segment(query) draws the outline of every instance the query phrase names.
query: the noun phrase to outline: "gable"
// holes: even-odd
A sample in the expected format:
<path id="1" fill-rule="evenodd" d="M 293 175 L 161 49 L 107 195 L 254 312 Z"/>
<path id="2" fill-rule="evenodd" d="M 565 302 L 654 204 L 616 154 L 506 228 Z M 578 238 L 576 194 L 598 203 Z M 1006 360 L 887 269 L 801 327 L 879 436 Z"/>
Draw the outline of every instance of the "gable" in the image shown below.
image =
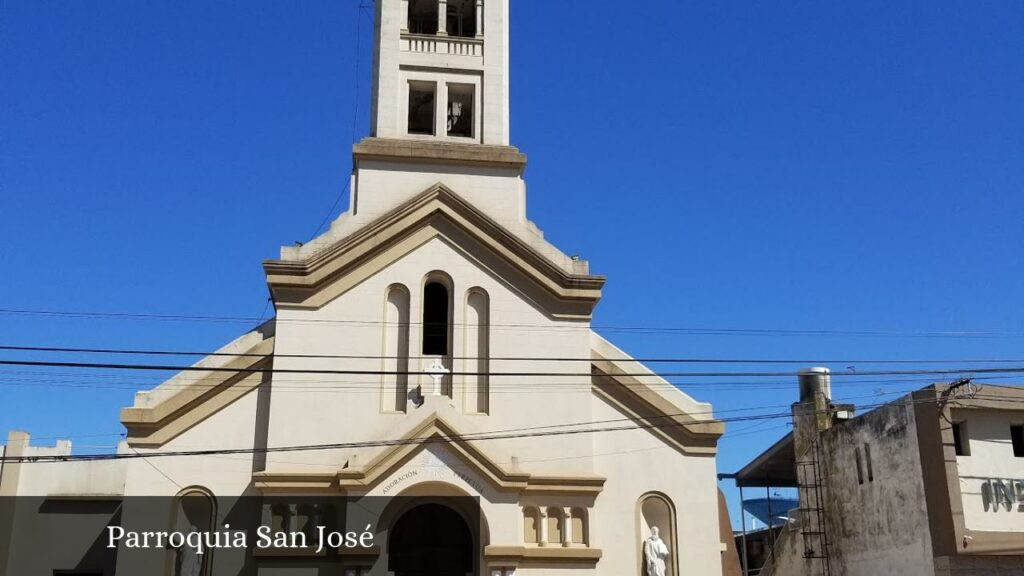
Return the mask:
<path id="1" fill-rule="evenodd" d="M 610 405 L 640 427 L 683 454 L 711 456 L 717 454 L 717 441 L 724 433 L 724 424 L 713 417 L 710 404 L 697 402 L 639 362 L 631 358 L 595 332 L 591 332 L 591 350 L 592 390 L 596 397 Z"/>
<path id="2" fill-rule="evenodd" d="M 350 466 L 333 473 L 309 473 L 285 471 L 261 472 L 254 474 L 254 481 L 257 488 L 264 492 L 320 491 L 363 492 L 373 489 L 388 479 L 405 464 L 431 446 L 442 444 L 452 452 L 462 463 L 470 468 L 497 490 L 511 492 L 546 493 L 565 493 L 597 495 L 602 489 L 606 479 L 594 476 L 543 476 L 510 469 L 503 465 L 435 412 L 429 416 L 418 426 L 379 452 L 365 465 Z"/>
<path id="3" fill-rule="evenodd" d="M 126 440 L 133 446 L 158 447 L 173 439 L 270 380 L 275 340 L 275 323 L 268 321 L 256 329 L 243 335 L 217 351 L 218 355 L 208 356 L 150 391 L 137 393 L 133 406 L 120 409 L 120 420 L 127 430 Z"/>
<path id="4" fill-rule="evenodd" d="M 159 447 L 207 419 L 269 380 L 272 368 L 275 338 L 273 322 L 268 323 L 242 336 L 218 351 L 232 353 L 240 356 L 210 356 L 196 363 L 194 369 L 210 368 L 209 372 L 185 371 L 148 392 L 137 394 L 135 405 L 121 410 L 121 420 L 127 429 L 127 441 L 134 446 Z M 710 405 L 693 400 L 596 334 L 591 332 L 591 390 L 594 395 L 678 451 L 693 455 L 713 455 L 716 451 L 717 441 L 724 432 L 724 425 L 712 417 Z M 462 442 L 458 446 L 466 460 L 486 471 L 501 488 L 522 487 L 514 474 L 503 470 L 470 443 Z M 436 415 L 407 437 L 452 438 L 459 435 L 454 428 Z M 354 480 L 357 484 L 369 482 L 388 469 L 386 462 L 402 460 L 412 449 L 405 447 L 394 451 L 365 470 L 366 474 Z M 539 480 L 534 477 L 532 486 L 537 489 Z"/>
<path id="5" fill-rule="evenodd" d="M 317 309 L 432 239 L 441 238 L 480 266 L 522 292 L 525 298 L 535 303 L 553 318 L 588 320 L 600 296 L 605 279 L 600 276 L 568 272 L 443 186 L 438 184 L 359 231 L 304 261 L 275 260 L 263 262 L 268 284 L 278 308 Z"/>

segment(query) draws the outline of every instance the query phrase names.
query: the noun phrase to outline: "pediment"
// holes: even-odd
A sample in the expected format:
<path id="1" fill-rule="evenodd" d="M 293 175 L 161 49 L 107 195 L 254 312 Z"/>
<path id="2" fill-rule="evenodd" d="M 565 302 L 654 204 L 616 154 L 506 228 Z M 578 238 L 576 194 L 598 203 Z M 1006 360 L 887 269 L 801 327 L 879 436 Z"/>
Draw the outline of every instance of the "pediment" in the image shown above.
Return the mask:
<path id="1" fill-rule="evenodd" d="M 605 280 L 603 276 L 569 273 L 440 183 L 363 228 L 304 261 L 272 260 L 263 262 L 267 281 L 278 307 L 306 309 L 317 309 L 432 239 L 441 238 L 481 266 L 504 280 L 555 319 L 589 319 L 598 300 Z"/>
<path id="2" fill-rule="evenodd" d="M 279 471 L 255 473 L 253 477 L 255 486 L 265 493 L 276 492 L 316 491 L 367 492 L 386 481 L 405 464 L 432 446 L 443 445 L 464 464 L 496 490 L 510 492 L 547 493 L 563 493 L 597 495 L 603 488 L 605 478 L 593 476 L 540 476 L 509 468 L 501 464 L 436 412 L 425 419 L 422 424 L 392 443 L 364 465 L 348 467 L 333 473 L 311 473 Z"/>

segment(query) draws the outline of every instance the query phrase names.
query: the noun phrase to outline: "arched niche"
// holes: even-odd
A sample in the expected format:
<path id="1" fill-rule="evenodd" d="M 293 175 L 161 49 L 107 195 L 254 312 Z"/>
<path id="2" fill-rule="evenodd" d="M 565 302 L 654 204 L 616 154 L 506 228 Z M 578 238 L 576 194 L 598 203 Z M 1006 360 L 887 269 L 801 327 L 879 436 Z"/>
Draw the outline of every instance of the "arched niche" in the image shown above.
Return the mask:
<path id="1" fill-rule="evenodd" d="M 212 532 L 216 530 L 217 510 L 216 500 L 211 491 L 201 486 L 194 486 L 184 489 L 175 496 L 171 520 L 171 531 L 187 534 L 193 532 Z M 178 549 L 171 549 L 167 572 L 170 576 L 189 575 L 207 576 L 212 571 L 213 550 L 206 551 L 203 555 L 198 555 L 190 546 L 184 546 Z"/>
<path id="2" fill-rule="evenodd" d="M 669 551 L 669 556 L 666 561 L 666 576 L 675 576 L 679 575 L 678 568 L 677 525 L 674 505 L 668 496 L 659 492 L 648 492 L 639 498 L 637 505 L 637 534 L 635 546 L 638 552 L 638 574 L 643 576 L 643 542 L 651 536 L 653 526 L 658 528 L 660 537 L 665 543 Z"/>
<path id="3" fill-rule="evenodd" d="M 523 539 L 525 544 L 536 545 L 540 543 L 540 537 L 541 533 L 540 524 L 540 515 L 537 507 L 528 506 L 523 509 Z"/>
<path id="4" fill-rule="evenodd" d="M 464 330 L 464 370 L 467 374 L 463 377 L 466 411 L 470 413 L 487 414 L 490 408 L 488 373 L 490 369 L 490 301 L 488 293 L 480 287 L 474 287 L 467 291 L 463 326 Z"/>
<path id="5" fill-rule="evenodd" d="M 404 412 L 407 406 L 408 392 L 410 304 L 410 292 L 403 284 L 394 284 L 388 287 L 385 300 L 384 324 L 382 348 L 383 370 L 381 392 L 381 400 L 382 410 L 386 412 Z"/>
<path id="6" fill-rule="evenodd" d="M 561 546 L 563 542 L 564 519 L 562 509 L 555 507 L 549 507 L 546 511 L 546 516 L 545 520 L 547 529 L 547 545 L 552 546 Z"/>
<path id="7" fill-rule="evenodd" d="M 579 546 L 585 546 L 589 545 L 589 525 L 587 517 L 587 513 L 585 509 L 577 507 L 578 508 L 572 508 L 571 513 L 570 525 L 571 529 L 571 544 Z"/>

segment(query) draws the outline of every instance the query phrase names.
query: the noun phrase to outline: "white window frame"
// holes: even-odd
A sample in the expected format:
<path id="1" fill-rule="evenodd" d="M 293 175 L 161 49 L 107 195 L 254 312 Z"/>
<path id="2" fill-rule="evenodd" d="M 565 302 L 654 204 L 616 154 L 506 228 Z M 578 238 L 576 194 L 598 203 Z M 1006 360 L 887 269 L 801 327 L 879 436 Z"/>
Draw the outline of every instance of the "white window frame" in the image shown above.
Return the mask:
<path id="1" fill-rule="evenodd" d="M 402 92 L 400 98 L 402 111 L 399 129 L 403 137 L 416 140 L 439 141 L 467 143 L 482 143 L 482 83 L 480 74 L 454 73 L 436 73 L 413 70 L 402 70 L 399 85 Z M 448 92 L 450 84 L 473 85 L 473 137 L 447 136 L 447 116 Z M 434 83 L 436 87 L 435 92 L 434 135 L 410 134 L 408 127 L 408 114 L 410 90 L 413 83 Z"/>

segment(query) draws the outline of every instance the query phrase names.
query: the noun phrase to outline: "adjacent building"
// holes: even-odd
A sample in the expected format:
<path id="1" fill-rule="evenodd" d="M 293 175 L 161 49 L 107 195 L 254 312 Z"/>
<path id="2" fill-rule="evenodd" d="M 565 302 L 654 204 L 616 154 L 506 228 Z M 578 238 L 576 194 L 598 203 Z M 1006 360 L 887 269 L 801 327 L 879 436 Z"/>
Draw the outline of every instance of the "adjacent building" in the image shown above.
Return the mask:
<path id="1" fill-rule="evenodd" d="M 805 370 L 800 377 L 800 402 L 793 406 L 794 430 L 734 475 L 741 487 L 797 487 L 800 507 L 787 513 L 788 521 L 777 537 L 758 538 L 772 546 L 763 564 L 748 554 L 748 573 L 763 576 L 829 575 L 838 576 L 872 576 L 880 574 L 923 576 L 1024 574 L 1024 389 L 961 382 L 932 385 L 856 416 L 851 405 L 835 405 L 831 400 L 830 374 L 826 369 Z"/>

